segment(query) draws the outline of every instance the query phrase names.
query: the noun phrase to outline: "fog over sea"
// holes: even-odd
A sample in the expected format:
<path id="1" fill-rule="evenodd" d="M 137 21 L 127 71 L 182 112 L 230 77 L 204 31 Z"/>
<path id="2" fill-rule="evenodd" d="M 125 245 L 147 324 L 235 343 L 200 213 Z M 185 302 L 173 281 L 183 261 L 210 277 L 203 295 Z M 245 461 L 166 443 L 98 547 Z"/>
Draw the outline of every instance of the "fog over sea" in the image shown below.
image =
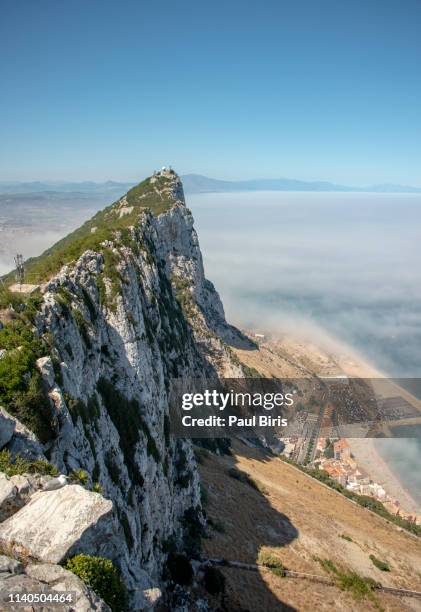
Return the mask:
<path id="1" fill-rule="evenodd" d="M 285 331 L 293 335 L 307 335 L 316 340 L 325 332 L 355 349 L 368 361 L 388 376 L 405 377 L 421 377 L 421 195 L 411 194 L 265 192 L 188 195 L 187 202 L 193 213 L 204 258 L 206 274 L 215 284 L 223 300 L 228 319 L 237 325 L 262 330 Z M 414 498 L 421 504 L 421 438 L 413 439 L 379 440 L 375 447 Z"/>
<path id="2" fill-rule="evenodd" d="M 187 194 L 187 204 L 193 212 L 203 254 L 207 277 L 214 282 L 223 300 L 228 319 L 237 325 L 256 329 L 288 332 L 292 335 L 323 339 L 325 332 L 354 348 L 366 359 L 390 377 L 421 377 L 421 195 L 410 194 L 262 192 L 237 193 Z M 26 258 L 40 253 L 103 207 L 122 195 L 108 190 L 99 194 L 83 193 L 24 194 L 19 196 L 0 195 L 0 275 L 13 268 L 13 255 L 20 250 Z M 375 446 L 421 505 L 421 437 L 417 439 L 379 440 Z"/>

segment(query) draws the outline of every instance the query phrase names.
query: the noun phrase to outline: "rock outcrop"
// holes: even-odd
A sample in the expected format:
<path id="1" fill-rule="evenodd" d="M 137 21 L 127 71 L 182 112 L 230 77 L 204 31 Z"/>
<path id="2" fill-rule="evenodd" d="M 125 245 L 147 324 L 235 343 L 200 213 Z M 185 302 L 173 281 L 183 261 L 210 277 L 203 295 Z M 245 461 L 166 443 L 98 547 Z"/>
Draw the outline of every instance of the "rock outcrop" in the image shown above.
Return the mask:
<path id="1" fill-rule="evenodd" d="M 80 612 L 110 612 L 110 608 L 87 586 L 73 573 L 58 565 L 46 564 L 41 563 L 35 564 L 30 563 L 25 565 L 5 555 L 0 555 L 0 610 L 16 610 L 15 604 L 8 604 L 11 595 L 21 595 L 30 593 L 42 594 L 40 593 L 50 594 L 68 592 L 72 597 L 72 602 L 61 606 L 60 609 L 66 612 L 75 611 Z M 47 603 L 36 608 L 32 605 L 23 608 L 19 605 L 19 609 L 30 610 L 39 609 L 43 612 L 51 612 L 58 609 L 57 605 Z"/>
<path id="2" fill-rule="evenodd" d="M 78 553 L 84 552 L 112 559 L 117 557 L 119 542 L 112 502 L 103 498 L 100 494 L 88 491 L 78 485 L 69 485 L 53 491 L 39 491 L 31 496 L 30 500 L 22 509 L 0 524 L 0 548 L 7 551 L 17 557 L 29 558 L 33 560 L 56 564 L 63 561 L 72 554 L 72 550 L 76 548 Z"/>
<path id="3" fill-rule="evenodd" d="M 222 304 L 212 284 L 205 279 L 202 258 L 191 212 L 186 208 L 180 179 L 173 171 L 153 176 L 85 225 L 74 240 L 77 246 L 81 234 L 87 245 L 75 261 L 61 268 L 43 287 L 42 301 L 34 318 L 36 336 L 50 349 L 35 362 L 51 407 L 48 439 L 40 446 L 45 457 L 64 473 L 82 469 L 87 472 L 90 486 L 99 482 L 104 497 L 68 486 L 58 491 L 35 493 L 27 505 L 0 526 L 0 540 L 4 545 L 14 541 L 14 552 L 26 545 L 34 558 L 54 564 L 77 552 L 102 553 L 115 561 L 128 588 L 133 611 L 149 607 L 144 592 L 161 586 L 166 542 L 170 539 L 181 546 L 188 519 L 202 522 L 199 477 L 191 443 L 171 438 L 169 430 L 169 385 L 171 378 L 199 378 L 206 376 L 243 377 L 242 367 L 224 341 L 240 334 L 226 323 Z M 15 422 L 13 433 L 9 424 L 2 441 L 13 453 L 24 451 L 25 441 L 33 456 L 39 442 L 19 432 Z M 99 535 L 102 518 L 107 528 L 103 536 Z"/>

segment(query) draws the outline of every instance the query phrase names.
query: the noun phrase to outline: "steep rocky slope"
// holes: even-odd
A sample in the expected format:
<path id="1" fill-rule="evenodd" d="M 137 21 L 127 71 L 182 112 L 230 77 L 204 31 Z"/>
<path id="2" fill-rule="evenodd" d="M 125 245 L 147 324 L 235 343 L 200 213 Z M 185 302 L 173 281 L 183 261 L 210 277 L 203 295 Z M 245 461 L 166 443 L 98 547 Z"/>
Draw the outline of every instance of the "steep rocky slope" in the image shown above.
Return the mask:
<path id="1" fill-rule="evenodd" d="M 120 569 L 129 590 L 133 609 L 146 606 L 142 591 L 160 584 L 167 540 L 173 538 L 180 544 L 191 521 L 201 521 L 199 478 L 191 444 L 169 437 L 168 398 L 169 382 L 172 377 L 198 377 L 215 373 L 232 377 L 244 375 L 240 364 L 222 339 L 232 339 L 239 333 L 226 324 L 222 304 L 212 284 L 205 279 L 201 254 L 190 211 L 186 208 L 180 178 L 172 171 L 152 176 L 39 258 L 28 262 L 27 274 L 33 282 L 42 281 L 40 294 L 25 301 L 13 296 L 15 308 L 4 307 L 0 314 L 3 328 L 0 332 L 4 383 L 0 383 L 0 402 L 4 408 L 4 423 L 14 417 L 14 424 L 2 442 L 3 448 L 31 459 L 46 458 L 63 473 L 84 469 L 88 475 L 88 486 L 98 482 L 113 507 L 107 538 L 76 538 L 70 549 L 76 553 L 79 549 L 111 558 Z M 4 522 L 0 528 L 0 542 L 17 555 L 15 524 L 26 506 Z M 60 562 L 70 552 L 48 557 L 49 542 L 39 542 L 27 555 L 46 561 Z M 17 371 L 19 380 L 8 380 L 9 371 Z"/>

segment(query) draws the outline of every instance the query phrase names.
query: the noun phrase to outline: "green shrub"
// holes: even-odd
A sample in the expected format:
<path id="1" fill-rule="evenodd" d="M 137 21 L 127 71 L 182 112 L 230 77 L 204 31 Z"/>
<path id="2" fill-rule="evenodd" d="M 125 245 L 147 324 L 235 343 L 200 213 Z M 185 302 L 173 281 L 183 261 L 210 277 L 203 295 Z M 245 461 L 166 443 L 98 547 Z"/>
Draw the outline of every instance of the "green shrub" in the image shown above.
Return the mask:
<path id="1" fill-rule="evenodd" d="M 46 460 L 40 459 L 31 462 L 23 458 L 19 455 L 12 457 L 9 450 L 5 449 L 0 452 L 0 472 L 4 472 L 9 477 L 26 473 L 35 473 L 45 475 L 56 476 L 58 472 L 57 468 Z"/>
<path id="2" fill-rule="evenodd" d="M 126 588 L 111 560 L 100 557 L 80 554 L 67 560 L 64 566 L 80 578 L 95 591 L 95 593 L 109 605 L 113 612 L 121 612 L 128 609 L 128 601 Z"/>
<path id="3" fill-rule="evenodd" d="M 390 569 L 389 565 L 385 562 L 377 558 L 372 554 L 371 553 L 370 558 L 370 559 L 375 566 L 380 570 L 383 571 L 388 572 L 391 570 Z"/>
<path id="4" fill-rule="evenodd" d="M 47 442 L 54 437 L 55 429 L 55 421 L 50 401 L 42 384 L 42 380 L 36 365 L 36 360 L 43 355 L 46 348 L 41 341 L 32 331 L 29 325 L 21 319 L 17 319 L 6 325 L 0 330 L 0 348 L 7 351 L 0 361 L 0 404 L 38 436 L 41 442 Z"/>
<path id="5" fill-rule="evenodd" d="M 333 575 L 336 585 L 342 590 L 349 591 L 356 600 L 362 600 L 366 597 L 372 601 L 377 608 L 378 606 L 378 602 L 373 593 L 373 588 L 375 584 L 371 579 L 361 576 L 354 571 L 338 568 L 330 559 L 322 559 L 316 558 L 325 571 Z"/>
<path id="6" fill-rule="evenodd" d="M 286 573 L 286 569 L 280 559 L 274 555 L 266 551 L 260 551 L 258 557 L 258 564 L 262 565 L 268 568 L 273 573 L 279 577 L 285 577 Z"/>
<path id="7" fill-rule="evenodd" d="M 215 595 L 225 592 L 226 579 L 223 573 L 218 568 L 210 566 L 212 567 L 206 567 L 204 573 L 204 584 L 205 588 L 210 594 Z"/>
<path id="8" fill-rule="evenodd" d="M 353 542 L 352 538 L 349 536 L 345 534 L 340 534 L 342 535 L 338 536 L 345 540 L 349 542 Z"/>
<path id="9" fill-rule="evenodd" d="M 96 482 L 94 482 L 92 486 L 92 492 L 98 493 L 102 495 L 103 495 L 103 488 L 100 483 Z"/>
<path id="10" fill-rule="evenodd" d="M 41 459 L 38 459 L 30 463 L 30 471 L 36 473 L 45 475 L 54 476 L 53 477 L 58 475 L 58 471 L 55 465 L 52 464 L 45 460 Z"/>
<path id="11" fill-rule="evenodd" d="M 73 309 L 72 314 L 75 322 L 78 328 L 80 334 L 87 347 L 87 348 L 91 348 L 91 340 L 89 334 L 89 327 L 83 316 L 82 312 L 77 309 Z"/>
<path id="12" fill-rule="evenodd" d="M 71 471 L 69 478 L 72 483 L 76 483 L 84 486 L 88 483 L 89 479 L 88 475 L 84 470 L 80 469 L 76 469 Z"/>
<path id="13" fill-rule="evenodd" d="M 8 308 L 10 304 L 15 309 L 19 307 L 21 303 L 23 298 L 22 298 L 21 294 L 12 293 L 12 292 L 5 288 L 3 284 L 1 284 L 0 289 L 0 309 Z"/>
<path id="14" fill-rule="evenodd" d="M 193 570 L 189 559 L 183 554 L 170 552 L 168 556 L 166 566 L 167 574 L 172 581 L 183 586 L 187 586 L 191 584 L 193 577 Z"/>

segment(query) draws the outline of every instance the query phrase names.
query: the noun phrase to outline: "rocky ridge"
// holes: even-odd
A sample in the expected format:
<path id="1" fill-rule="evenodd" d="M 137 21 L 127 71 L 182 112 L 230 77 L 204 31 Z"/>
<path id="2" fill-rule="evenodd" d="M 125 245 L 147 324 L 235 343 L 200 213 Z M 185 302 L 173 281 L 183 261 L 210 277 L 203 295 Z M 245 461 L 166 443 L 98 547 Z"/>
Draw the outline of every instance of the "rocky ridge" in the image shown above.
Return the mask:
<path id="1" fill-rule="evenodd" d="M 33 460 L 45 458 L 65 474 L 82 469 L 88 474 L 88 486 L 99 483 L 102 495 L 72 484 L 55 491 L 44 492 L 29 484 L 24 495 L 13 477 L 0 480 L 0 505 L 3 513 L 0 528 L 0 547 L 11 556 L 21 559 L 26 541 L 25 558 L 54 566 L 78 551 L 104 555 L 117 565 L 128 588 L 133 610 L 147 609 L 151 604 L 145 592 L 162 585 L 162 571 L 166 556 L 166 543 L 171 539 L 181 546 L 190 521 L 202 521 L 198 470 L 190 442 L 173 439 L 169 433 L 168 400 L 169 381 L 172 377 L 243 376 L 242 366 L 225 342 L 240 334 L 226 323 L 222 304 L 212 284 L 205 279 L 202 258 L 191 212 L 186 208 L 181 181 L 173 171 L 155 174 L 86 224 L 71 242 L 67 239 L 32 263 L 32 269 L 51 269 L 54 258 L 62 261 L 67 250 L 79 256 L 54 273 L 43 285 L 31 332 L 49 349 L 37 356 L 36 365 L 48 403 L 48 427 L 41 438 L 15 416 L 13 400 L 0 413 L 2 427 L 1 448 Z M 41 525 L 42 519 L 47 511 L 48 522 Z M 67 516 L 67 528 L 60 519 Z"/>

